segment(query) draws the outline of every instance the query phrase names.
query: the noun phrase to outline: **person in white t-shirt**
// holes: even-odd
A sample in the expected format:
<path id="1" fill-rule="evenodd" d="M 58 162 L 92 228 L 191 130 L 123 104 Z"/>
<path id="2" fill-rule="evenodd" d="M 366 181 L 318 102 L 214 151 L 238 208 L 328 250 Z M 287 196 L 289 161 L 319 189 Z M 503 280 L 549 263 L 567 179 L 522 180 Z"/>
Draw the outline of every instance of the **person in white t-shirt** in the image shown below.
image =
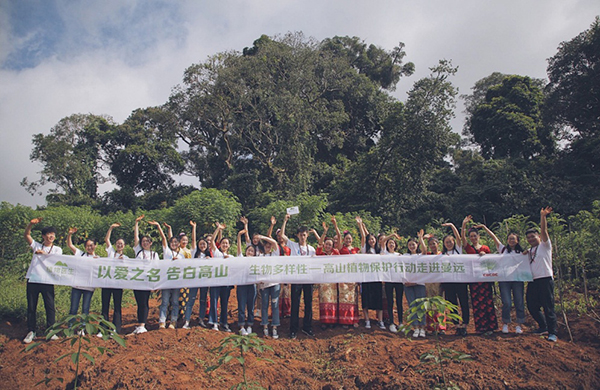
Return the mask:
<path id="1" fill-rule="evenodd" d="M 109 321 L 109 314 L 111 295 L 112 297 L 114 306 L 113 317 L 113 323 L 116 329 L 117 334 L 121 332 L 122 320 L 122 303 L 123 289 L 109 288 L 101 288 L 102 315 L 105 320 Z M 119 223 L 113 223 L 108 230 L 105 237 L 105 241 L 107 257 L 116 261 L 129 258 L 124 254 L 125 244 L 125 240 L 122 238 L 117 239 L 113 248 L 111 241 L 112 230 L 122 225 Z M 102 337 L 101 332 L 98 337 Z"/>
<path id="2" fill-rule="evenodd" d="M 175 288 L 173 289 L 165 289 L 161 290 L 161 303 L 159 309 L 159 329 L 164 329 L 166 326 L 166 321 L 168 306 L 171 305 L 171 320 L 169 325 L 169 329 L 175 329 L 179 312 L 179 298 L 180 288 Z M 185 258 L 185 257 L 177 237 L 171 236 L 168 241 L 159 223 L 155 221 L 149 221 L 148 224 L 155 226 L 158 230 L 162 241 L 163 253 L 163 260 L 168 261 L 176 261 Z"/>
<path id="3" fill-rule="evenodd" d="M 455 321 L 457 335 L 466 336 L 467 332 L 467 327 L 470 321 L 469 301 L 468 294 L 468 283 L 447 283 L 442 283 L 442 288 L 444 292 L 445 298 L 447 300 L 455 305 L 460 305 L 461 310 L 462 324 Z M 442 254 L 451 256 L 461 254 L 463 245 L 461 236 L 453 223 L 443 223 L 442 227 L 450 227 L 453 233 L 445 236 L 442 241 L 443 243 Z"/>
<path id="4" fill-rule="evenodd" d="M 277 330 L 280 324 L 280 317 L 279 300 L 281 289 L 281 285 L 278 283 L 259 283 L 258 288 L 259 288 L 262 302 L 261 311 L 261 324 L 263 327 L 263 332 L 265 336 L 269 336 L 269 331 L 268 326 L 269 322 L 269 318 L 268 314 L 269 310 L 269 301 L 271 308 L 271 318 L 272 332 L 271 334 L 274 339 L 278 339 L 279 337 Z M 260 237 L 264 251 L 260 256 L 269 257 L 275 256 L 278 257 L 280 252 L 276 241 L 269 236 L 261 236 Z"/>
<path id="5" fill-rule="evenodd" d="M 304 308 L 305 312 L 303 320 L 303 325 L 302 332 L 309 336 L 314 337 L 314 333 L 312 329 L 312 314 L 313 284 L 291 284 L 291 306 L 290 339 L 296 339 L 299 326 L 299 313 L 301 296 L 304 295 Z M 289 214 L 286 214 L 281 229 L 281 236 L 286 242 L 291 252 L 291 256 L 315 256 L 316 252 L 314 248 L 307 243 L 308 233 L 308 227 L 302 226 L 298 228 L 296 235 L 298 243 L 291 241 L 285 234 L 285 229 L 290 216 Z"/>
<path id="6" fill-rule="evenodd" d="M 254 323 L 254 307 L 257 291 L 255 284 L 250 284 L 246 285 L 237 285 L 236 292 L 238 304 L 238 324 L 240 335 L 245 336 L 249 335 L 253 333 L 252 327 Z M 237 238 L 237 255 L 238 259 L 246 257 L 257 257 L 256 246 L 248 242 L 244 252 L 242 248 L 242 242 L 241 237 L 248 232 L 245 228 L 239 231 Z"/>
<path id="7" fill-rule="evenodd" d="M 228 322 L 227 313 L 228 315 L 228 303 L 232 286 L 215 286 L 210 288 L 210 298 L 209 321 L 209 325 L 211 325 L 213 330 L 219 331 L 219 324 L 222 331 L 231 332 Z M 217 227 L 213 235 L 213 239 L 210 243 L 210 247 L 214 258 L 216 259 L 223 258 L 221 259 L 236 258 L 228 253 L 231 245 L 229 238 L 223 237 L 217 241 L 216 238 L 221 236 L 222 231 L 227 227 L 223 224 L 217 223 Z M 218 317 L 217 308 L 220 301 L 220 314 Z M 219 242 L 220 247 L 218 249 L 215 243 Z"/>
<path id="8" fill-rule="evenodd" d="M 30 221 L 25 230 L 24 237 L 33 252 L 32 260 L 26 276 L 27 280 L 26 292 L 27 300 L 27 321 L 28 333 L 23 341 L 24 343 L 28 344 L 32 342 L 36 335 L 36 329 L 37 319 L 36 315 L 39 296 L 41 293 L 44 304 L 46 315 L 46 326 L 48 330 L 55 322 L 55 318 L 56 314 L 55 310 L 54 285 L 48 284 L 30 282 L 29 280 L 34 262 L 38 261 L 40 257 L 52 254 L 62 255 L 62 249 L 54 244 L 56 236 L 56 229 L 50 225 L 41 229 L 42 239 L 42 243 L 37 242 L 32 238 L 31 233 L 32 227 L 42 221 L 42 218 L 35 218 Z M 53 340 L 57 340 L 58 336 L 53 336 Z"/>
<path id="9" fill-rule="evenodd" d="M 552 246 L 547 228 L 547 217 L 552 211 L 551 207 L 541 208 L 540 215 L 540 229 L 539 233 L 536 229 L 530 229 L 526 231 L 526 237 L 528 242 L 531 247 L 528 253 L 533 277 L 533 281 L 528 283 L 526 297 L 528 309 L 533 318 L 538 324 L 538 329 L 533 333 L 540 334 L 548 333 L 548 341 L 557 342 L 557 321 L 554 306 L 554 286 L 552 260 Z M 544 312 L 542 315 L 542 308 Z"/>
<path id="10" fill-rule="evenodd" d="M 71 295 L 70 315 L 76 315 L 79 308 L 79 302 L 82 301 L 82 314 L 89 314 L 92 297 L 95 289 L 91 287 L 72 286 Z M 77 232 L 77 228 L 70 228 L 67 235 L 67 245 L 71 250 L 75 257 L 97 258 L 98 257 L 95 253 L 95 249 L 98 244 L 92 239 L 86 239 L 84 246 L 86 251 L 82 251 L 73 245 L 72 239 L 72 235 Z"/>

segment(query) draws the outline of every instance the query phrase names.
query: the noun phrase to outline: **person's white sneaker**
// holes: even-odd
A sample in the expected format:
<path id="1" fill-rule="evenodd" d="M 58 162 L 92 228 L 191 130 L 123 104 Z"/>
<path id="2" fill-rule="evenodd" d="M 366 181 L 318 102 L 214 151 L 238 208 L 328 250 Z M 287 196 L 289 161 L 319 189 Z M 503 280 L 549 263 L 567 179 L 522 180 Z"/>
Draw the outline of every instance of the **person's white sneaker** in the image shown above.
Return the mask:
<path id="1" fill-rule="evenodd" d="M 85 330 L 82 329 L 78 332 L 76 333 L 80 336 L 85 336 Z"/>
<path id="2" fill-rule="evenodd" d="M 132 332 L 135 334 L 141 334 L 147 332 L 147 328 L 146 330 L 145 326 L 139 326 Z"/>
<path id="3" fill-rule="evenodd" d="M 522 326 L 517 325 L 515 329 L 515 332 L 518 334 L 522 334 L 523 332 L 522 328 L 520 327 Z"/>
<path id="4" fill-rule="evenodd" d="M 246 329 L 247 334 L 249 335 L 253 333 L 253 331 L 252 326 L 248 326 Z"/>
<path id="5" fill-rule="evenodd" d="M 26 336 L 23 341 L 23 343 L 27 344 L 31 343 L 34 339 L 36 335 L 35 336 L 35 332 L 31 331 L 26 335 Z"/>
<path id="6" fill-rule="evenodd" d="M 268 337 L 269 335 L 268 327 L 264 327 L 263 329 L 263 333 L 265 337 Z"/>
<path id="7" fill-rule="evenodd" d="M 504 324 L 502 328 L 502 333 L 506 333 L 505 334 L 509 333 L 509 329 L 507 324 Z"/>
<path id="8" fill-rule="evenodd" d="M 59 338 L 56 334 L 54 335 L 49 339 L 52 341 L 60 340 L 59 339 Z"/>
<path id="9" fill-rule="evenodd" d="M 159 329 L 164 329 L 166 328 L 166 324 L 164 323 L 160 323 L 159 325 Z"/>
<path id="10" fill-rule="evenodd" d="M 248 334 L 245 328 L 242 326 L 239 331 L 240 335 L 245 336 L 249 335 Z"/>
<path id="11" fill-rule="evenodd" d="M 218 331 L 219 331 L 218 324 L 214 323 L 216 324 L 214 324 L 212 329 Z"/>
<path id="12" fill-rule="evenodd" d="M 424 328 L 420 329 L 419 333 L 419 337 L 425 338 L 426 336 L 426 332 Z"/>
<path id="13" fill-rule="evenodd" d="M 413 333 L 412 337 L 415 338 L 419 337 L 420 331 L 419 329 L 415 329 Z"/>
<path id="14" fill-rule="evenodd" d="M 277 332 L 277 328 L 274 327 L 272 330 L 272 335 L 273 339 L 278 339 L 279 337 Z"/>
<path id="15" fill-rule="evenodd" d="M 389 328 L 389 330 L 393 333 L 397 333 L 398 331 L 398 329 L 395 324 L 391 324 Z"/>
<path id="16" fill-rule="evenodd" d="M 387 329 L 386 328 L 386 327 L 383 321 L 379 321 L 379 328 L 383 330 Z"/>
<path id="17" fill-rule="evenodd" d="M 174 324 L 172 323 L 167 327 L 170 329 L 175 329 L 176 328 Z"/>
<path id="18" fill-rule="evenodd" d="M 184 329 L 190 329 L 189 322 L 190 321 L 186 321 L 182 327 Z"/>
<path id="19" fill-rule="evenodd" d="M 365 328 L 367 329 L 371 329 L 371 325 L 370 320 L 366 320 L 365 323 Z"/>
<path id="20" fill-rule="evenodd" d="M 103 336 L 102 332 L 98 332 L 98 334 L 96 335 L 98 338 L 102 338 Z"/>

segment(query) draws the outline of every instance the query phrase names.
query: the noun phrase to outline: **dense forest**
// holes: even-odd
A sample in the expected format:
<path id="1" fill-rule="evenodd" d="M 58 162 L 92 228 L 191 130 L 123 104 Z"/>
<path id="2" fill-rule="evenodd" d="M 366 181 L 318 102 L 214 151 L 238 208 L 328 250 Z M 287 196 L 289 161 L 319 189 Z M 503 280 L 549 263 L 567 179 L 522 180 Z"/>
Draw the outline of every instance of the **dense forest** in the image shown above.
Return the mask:
<path id="1" fill-rule="evenodd" d="M 174 87 L 167 101 L 161 106 L 135 109 L 122 124 L 105 115 L 75 114 L 60 120 L 49 132 L 34 135 L 31 159 L 43 166 L 38 179 L 25 178 L 22 183 L 31 193 L 46 191 L 47 205 L 37 212 L 68 216 L 75 206 L 108 221 L 153 211 L 181 230 L 190 218 L 204 222 L 204 232 L 209 232 L 216 217 L 232 223 L 241 215 L 248 215 L 254 229 L 265 229 L 270 215 L 283 216 L 285 206 L 301 205 L 301 222 L 316 223 L 328 214 L 346 215 L 349 222 L 358 213 L 372 222 L 374 230 L 395 228 L 405 236 L 443 219 L 458 222 L 466 215 L 491 225 L 516 215 L 531 216 L 535 222 L 541 206 L 550 205 L 563 217 L 573 217 L 582 212 L 598 213 L 593 203 L 600 195 L 600 18 L 596 17 L 590 28 L 569 41 L 560 43 L 555 55 L 548 59 L 547 80 L 518 75 L 494 73 L 478 81 L 468 95 L 459 96 L 451 80 L 458 69 L 447 59 L 431 68 L 429 76 L 416 81 L 403 102 L 390 95 L 415 69 L 401 42 L 391 52 L 355 37 L 332 37 L 319 42 L 296 32 L 279 37 L 262 36 L 241 51 L 221 52 L 185 69 L 182 83 Z M 4 223 L 21 226 L 33 210 L 3 203 Z M 459 98 L 466 102 L 466 119 L 461 137 L 449 126 Z M 181 174 L 197 176 L 202 190 L 176 183 L 174 178 Z M 106 226 L 90 226 L 79 231 L 101 238 Z M 99 185 L 108 181 L 115 183 L 112 191 L 99 193 Z M 569 219 L 567 229 L 575 229 Z"/>

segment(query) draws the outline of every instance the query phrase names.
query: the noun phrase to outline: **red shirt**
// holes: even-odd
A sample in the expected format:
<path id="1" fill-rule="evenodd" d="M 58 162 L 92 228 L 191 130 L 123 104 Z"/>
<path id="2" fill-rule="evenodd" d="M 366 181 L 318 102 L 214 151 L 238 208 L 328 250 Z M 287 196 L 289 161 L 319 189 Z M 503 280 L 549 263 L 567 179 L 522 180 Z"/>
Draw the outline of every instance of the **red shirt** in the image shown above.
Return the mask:
<path id="1" fill-rule="evenodd" d="M 473 245 L 469 244 L 464 248 L 467 254 L 478 254 L 482 252 L 489 254 L 491 253 L 489 246 L 483 245 L 477 250 Z"/>
<path id="2" fill-rule="evenodd" d="M 321 249 L 323 248 L 319 247 L 316 250 L 316 255 L 328 255 Z M 334 248 L 332 251 L 331 255 L 340 255 L 340 252 L 336 249 Z"/>
<path id="3" fill-rule="evenodd" d="M 339 252 L 339 254 L 344 255 L 352 254 L 356 254 L 360 253 L 360 249 L 359 248 L 351 247 L 349 248 L 344 246 Z"/>
<path id="4" fill-rule="evenodd" d="M 291 249 L 289 247 L 285 246 L 279 246 L 280 250 L 280 255 L 286 256 L 290 256 L 291 254 Z M 283 249 L 283 254 L 282 252 Z"/>

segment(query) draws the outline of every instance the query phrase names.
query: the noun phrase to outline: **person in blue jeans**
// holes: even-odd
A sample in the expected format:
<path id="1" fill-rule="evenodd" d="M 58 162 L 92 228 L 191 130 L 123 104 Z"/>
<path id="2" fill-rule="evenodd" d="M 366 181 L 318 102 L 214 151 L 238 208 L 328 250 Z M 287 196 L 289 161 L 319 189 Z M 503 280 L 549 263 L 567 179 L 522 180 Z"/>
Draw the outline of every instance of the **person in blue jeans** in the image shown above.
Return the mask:
<path id="1" fill-rule="evenodd" d="M 216 286 L 214 287 L 210 287 L 210 298 L 209 325 L 211 325 L 213 330 L 219 331 L 219 325 L 221 326 L 221 330 L 228 332 L 232 332 L 227 321 L 228 303 L 232 286 Z M 214 259 L 221 259 L 236 258 L 228 253 L 231 244 L 228 238 L 224 237 L 219 240 L 219 249 L 216 245 L 217 238 L 226 226 L 219 223 L 217 223 L 217 228 L 212 236 L 213 238 L 210 243 L 210 248 Z M 220 299 L 220 316 L 217 315 L 217 308 L 219 304 Z"/>
<path id="2" fill-rule="evenodd" d="M 261 324 L 263 327 L 263 332 L 265 336 L 269 337 L 269 306 L 271 306 L 271 315 L 272 319 L 271 323 L 272 327 L 272 337 L 277 340 L 279 337 L 277 329 L 280 325 L 279 297 L 281 290 L 281 285 L 278 283 L 259 283 L 258 287 L 260 292 L 261 300 Z M 266 236 L 259 236 L 262 242 L 262 246 L 265 252 L 259 255 L 264 257 L 279 256 L 279 249 L 276 241 L 270 237 Z"/>
<path id="3" fill-rule="evenodd" d="M 247 285 L 237 285 L 238 317 L 239 335 L 245 336 L 253 333 L 252 327 L 254 323 L 254 307 L 257 293 L 255 284 L 251 284 Z M 237 240 L 238 258 L 248 257 L 252 257 L 256 256 L 256 247 L 252 245 L 246 245 L 245 254 L 242 251 L 242 246 L 241 239 L 242 235 L 246 234 L 248 230 L 244 229 L 238 233 Z"/>
<path id="4" fill-rule="evenodd" d="M 524 282 L 515 281 L 509 282 L 499 282 L 499 286 L 502 304 L 502 320 L 503 322 L 502 333 L 509 333 L 509 324 L 511 324 L 511 311 L 513 300 L 516 312 L 516 320 L 515 333 L 519 334 L 523 334 L 522 326 L 525 322 L 525 306 L 524 291 L 525 289 Z M 507 245 L 503 245 L 497 237 L 487 226 L 481 224 L 474 227 L 483 229 L 495 242 L 498 253 L 518 253 L 527 254 L 520 245 L 520 239 L 518 234 L 514 232 L 509 233 L 507 237 Z"/>
<path id="5" fill-rule="evenodd" d="M 186 305 L 185 314 L 185 322 L 183 326 L 184 329 L 190 329 L 190 322 L 196 298 L 199 293 L 199 325 L 202 327 L 206 327 L 204 320 L 207 305 L 208 287 L 201 287 L 199 288 L 189 288 L 190 294 L 189 301 Z M 208 248 L 208 241 L 204 238 L 198 241 L 195 253 L 193 258 L 204 259 L 211 258 L 212 256 L 210 251 Z"/>
<path id="6" fill-rule="evenodd" d="M 82 308 L 82 313 L 87 315 L 89 313 L 93 294 L 95 289 L 88 287 L 79 287 L 73 286 L 71 292 L 71 299 L 69 315 L 76 315 L 78 312 L 80 301 Z M 71 250 L 75 257 L 90 257 L 95 258 L 99 257 L 95 253 L 97 243 L 92 239 L 87 239 L 85 242 L 85 252 L 74 246 L 72 240 L 72 235 L 77 232 L 77 228 L 70 228 L 67 237 L 67 245 Z"/>
<path id="7" fill-rule="evenodd" d="M 426 297 L 426 288 L 424 284 L 410 283 L 404 283 L 404 291 L 409 307 L 413 307 L 413 302 L 417 299 Z M 413 331 L 413 338 L 422 337 L 422 338 L 426 337 L 426 318 L 424 317 L 420 319 L 416 318 L 412 321 Z M 407 243 L 407 252 L 402 256 L 416 256 L 422 253 L 418 243 L 414 238 L 410 238 Z M 422 230 L 418 233 L 419 237 L 419 242 L 423 240 L 424 231 Z"/>

